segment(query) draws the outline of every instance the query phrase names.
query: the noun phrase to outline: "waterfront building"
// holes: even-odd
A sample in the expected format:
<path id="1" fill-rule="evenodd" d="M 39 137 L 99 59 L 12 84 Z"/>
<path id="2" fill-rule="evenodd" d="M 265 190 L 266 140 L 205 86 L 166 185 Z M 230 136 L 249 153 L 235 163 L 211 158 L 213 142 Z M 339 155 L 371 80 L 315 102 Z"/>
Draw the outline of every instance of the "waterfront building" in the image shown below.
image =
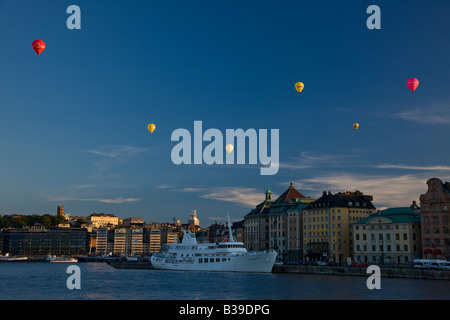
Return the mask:
<path id="1" fill-rule="evenodd" d="M 116 228 L 114 231 L 114 246 L 113 253 L 116 254 L 123 255 L 127 255 L 126 248 L 127 229 L 125 228 Z"/>
<path id="2" fill-rule="evenodd" d="M 265 194 L 266 196 L 264 201 L 256 206 L 253 210 L 244 217 L 245 235 L 245 245 L 248 250 L 259 251 L 274 249 L 278 252 L 279 259 L 285 260 L 288 253 L 288 241 L 289 237 L 297 232 L 296 228 L 294 232 L 288 226 L 288 211 L 296 207 L 301 203 L 311 203 L 314 199 L 306 197 L 293 187 L 293 182 L 291 181 L 289 188 L 280 196 L 275 200 L 272 199 L 272 193 L 269 188 Z"/>
<path id="3" fill-rule="evenodd" d="M 303 210 L 303 249 L 305 258 L 311 260 L 316 260 L 333 261 L 339 263 L 348 261 L 352 256 L 352 249 L 351 224 L 367 217 L 376 211 L 375 207 L 372 203 L 373 197 L 357 190 L 354 192 L 347 191 L 333 194 L 329 191 L 323 191 L 322 196 Z"/>
<path id="4" fill-rule="evenodd" d="M 119 225 L 119 217 L 116 217 L 112 214 L 96 213 L 92 214 L 86 218 L 87 222 L 93 226 L 94 227 L 99 227 L 97 228 L 104 227 L 113 227 Z"/>
<path id="5" fill-rule="evenodd" d="M 178 239 L 177 234 L 175 229 L 171 227 L 166 227 L 161 230 L 161 246 L 165 244 L 170 244 L 179 242 L 178 241 Z"/>
<path id="6" fill-rule="evenodd" d="M 127 248 L 127 253 L 133 255 L 138 255 L 143 254 L 143 229 L 141 228 L 127 228 L 127 244 L 126 242 Z"/>
<path id="7" fill-rule="evenodd" d="M 287 241 L 288 243 L 287 248 L 287 252 L 286 261 L 298 261 L 303 259 L 303 233 L 302 229 L 303 225 L 303 210 L 307 208 L 314 199 L 307 197 L 297 202 L 295 206 L 287 210 L 287 221 L 288 225 L 287 227 L 288 235 Z"/>
<path id="8" fill-rule="evenodd" d="M 8 253 L 12 256 L 45 256 L 49 255 L 64 256 L 71 256 L 86 255 L 88 251 L 89 239 L 89 234 L 85 229 L 73 228 L 69 229 L 25 228 L 17 229 L 6 229 L 2 231 L 3 239 L 3 246 L 2 253 Z"/>
<path id="9" fill-rule="evenodd" d="M 363 219 L 352 224 L 353 247 L 354 249 L 353 260 L 357 263 L 363 263 L 383 265 L 390 264 L 408 264 L 417 258 L 421 258 L 422 243 L 421 238 L 421 222 L 419 212 L 420 210 L 414 201 L 412 206 L 391 208 L 374 213 Z"/>
<path id="10" fill-rule="evenodd" d="M 157 228 L 154 228 L 150 229 L 150 253 L 158 252 L 160 250 L 161 246 L 161 229 Z"/>
<path id="11" fill-rule="evenodd" d="M 422 232 L 422 258 L 428 258 L 443 259 L 450 260 L 450 236 L 449 229 L 450 225 L 449 221 L 450 215 L 450 182 L 442 182 L 440 179 L 432 178 L 427 181 L 428 189 L 425 194 L 420 195 L 420 199 Z"/>
<path id="12" fill-rule="evenodd" d="M 245 241 L 245 231 L 244 220 L 236 222 L 234 222 L 231 227 L 235 241 L 244 243 Z"/>
<path id="13" fill-rule="evenodd" d="M 143 228 L 116 228 L 114 231 L 114 246 L 113 253 L 116 254 L 129 256 L 130 255 L 135 255 L 142 254 L 144 250 L 143 249 Z"/>

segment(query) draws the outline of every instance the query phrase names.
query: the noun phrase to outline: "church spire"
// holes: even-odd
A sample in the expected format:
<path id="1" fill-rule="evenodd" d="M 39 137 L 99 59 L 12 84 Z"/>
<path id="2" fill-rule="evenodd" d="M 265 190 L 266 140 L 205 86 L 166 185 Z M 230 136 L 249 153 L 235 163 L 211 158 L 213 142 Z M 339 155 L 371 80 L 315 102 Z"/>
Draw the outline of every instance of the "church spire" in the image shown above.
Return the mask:
<path id="1" fill-rule="evenodd" d="M 265 194 L 266 194 L 266 201 L 272 201 L 272 193 L 269 188 L 268 188 Z"/>

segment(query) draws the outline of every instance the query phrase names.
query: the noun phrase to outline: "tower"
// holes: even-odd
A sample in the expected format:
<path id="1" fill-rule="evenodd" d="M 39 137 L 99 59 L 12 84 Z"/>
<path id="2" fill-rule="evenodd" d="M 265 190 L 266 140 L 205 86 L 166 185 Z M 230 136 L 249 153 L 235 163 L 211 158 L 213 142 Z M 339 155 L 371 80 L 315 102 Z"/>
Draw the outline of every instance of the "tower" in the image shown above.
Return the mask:
<path id="1" fill-rule="evenodd" d="M 193 232 L 197 232 L 199 228 L 199 221 L 197 217 L 196 210 L 192 210 L 190 217 L 188 221 L 188 228 Z"/>
<path id="2" fill-rule="evenodd" d="M 64 216 L 64 206 L 59 205 L 57 208 L 57 216 Z"/>

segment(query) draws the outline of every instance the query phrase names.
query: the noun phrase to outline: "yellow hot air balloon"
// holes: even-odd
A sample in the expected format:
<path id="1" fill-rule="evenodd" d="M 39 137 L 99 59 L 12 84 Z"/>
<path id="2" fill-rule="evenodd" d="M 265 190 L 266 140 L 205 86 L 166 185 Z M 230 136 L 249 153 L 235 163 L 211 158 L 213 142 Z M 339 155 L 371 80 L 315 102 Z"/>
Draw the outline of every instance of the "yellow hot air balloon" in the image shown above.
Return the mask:
<path id="1" fill-rule="evenodd" d="M 295 85 L 295 89 L 300 93 L 303 89 L 304 88 L 304 84 L 301 82 L 297 82 Z"/>
<path id="2" fill-rule="evenodd" d="M 359 124 L 358 123 L 354 123 L 353 126 L 354 129 L 357 130 L 359 126 Z"/>
<path id="3" fill-rule="evenodd" d="M 155 131 L 156 126 L 152 123 L 147 126 L 147 127 L 150 133 L 153 133 L 154 129 Z"/>
<path id="4" fill-rule="evenodd" d="M 229 155 L 233 150 L 234 148 L 232 144 L 227 144 L 226 146 L 226 150 Z"/>

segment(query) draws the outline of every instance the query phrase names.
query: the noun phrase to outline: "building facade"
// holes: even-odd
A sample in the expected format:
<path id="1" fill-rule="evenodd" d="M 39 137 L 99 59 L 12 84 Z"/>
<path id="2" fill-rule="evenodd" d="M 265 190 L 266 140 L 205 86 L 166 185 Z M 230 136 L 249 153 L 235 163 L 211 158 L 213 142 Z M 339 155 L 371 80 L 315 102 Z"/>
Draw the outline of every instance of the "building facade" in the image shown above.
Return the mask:
<path id="1" fill-rule="evenodd" d="M 89 241 L 89 233 L 84 229 L 77 229 L 73 228 L 69 229 L 26 228 L 22 229 L 7 229 L 2 231 L 3 241 L 3 248 L 2 253 L 8 253 L 12 256 L 46 256 L 50 255 L 63 256 L 72 256 L 85 255 L 88 253 Z"/>
<path id="2" fill-rule="evenodd" d="M 323 191 L 322 196 L 303 210 L 303 249 L 305 260 L 311 260 L 332 261 L 340 264 L 347 261 L 352 258 L 352 249 L 351 224 L 367 217 L 376 211 L 372 201 L 373 197 L 369 195 L 365 195 L 358 190 L 354 192 L 347 191 L 333 194 L 329 191 Z"/>
<path id="3" fill-rule="evenodd" d="M 86 218 L 87 222 L 93 226 L 98 228 L 105 227 L 114 227 L 118 225 L 119 225 L 119 217 L 117 217 L 111 214 L 98 213 L 94 213 L 92 214 Z"/>
<path id="4" fill-rule="evenodd" d="M 421 221 L 419 213 L 419 209 L 414 202 L 411 207 L 405 207 L 391 208 L 377 212 L 364 219 L 352 224 L 352 230 L 354 253 L 353 260 L 357 263 L 362 263 L 382 265 L 403 264 L 410 264 L 414 259 L 421 258 L 422 245 L 421 234 Z"/>
<path id="5" fill-rule="evenodd" d="M 450 204 L 450 182 L 442 182 L 440 179 L 432 178 L 427 181 L 428 189 L 425 194 L 420 195 L 420 199 L 422 232 L 422 258 L 428 258 L 443 259 L 450 260 L 450 236 L 449 232 Z"/>
<path id="6" fill-rule="evenodd" d="M 245 239 L 245 244 L 247 249 L 253 251 L 261 251 L 273 249 L 277 251 L 278 255 L 277 259 L 285 261 L 288 256 L 289 247 L 288 240 L 297 234 L 297 227 L 289 224 L 291 223 L 296 224 L 298 220 L 289 220 L 289 209 L 300 209 L 299 204 L 304 204 L 311 203 L 314 199 L 306 197 L 293 187 L 293 182 L 291 181 L 289 188 L 280 196 L 275 200 L 272 199 L 272 192 L 268 189 L 265 194 L 266 196 L 264 201 L 258 205 L 248 214 L 244 217 Z M 295 213 L 290 217 L 295 216 Z"/>

